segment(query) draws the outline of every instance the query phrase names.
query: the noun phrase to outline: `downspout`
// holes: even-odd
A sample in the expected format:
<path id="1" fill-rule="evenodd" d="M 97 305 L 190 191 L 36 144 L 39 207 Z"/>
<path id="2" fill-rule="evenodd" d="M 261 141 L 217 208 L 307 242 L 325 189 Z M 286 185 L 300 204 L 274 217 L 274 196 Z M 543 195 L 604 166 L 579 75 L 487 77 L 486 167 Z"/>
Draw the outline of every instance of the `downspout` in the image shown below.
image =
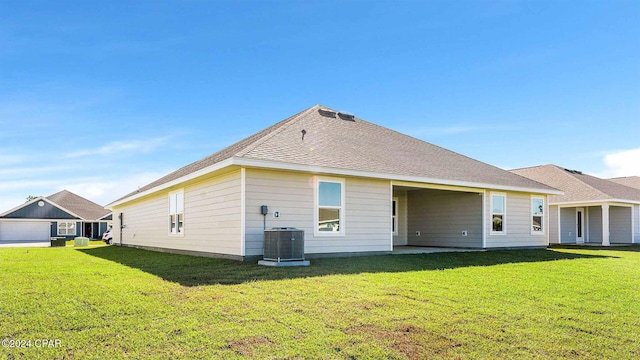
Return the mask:
<path id="1" fill-rule="evenodd" d="M 122 246 L 123 241 L 123 230 L 125 227 L 125 225 L 123 223 L 123 214 L 122 211 L 119 215 L 120 225 L 120 246 Z"/>

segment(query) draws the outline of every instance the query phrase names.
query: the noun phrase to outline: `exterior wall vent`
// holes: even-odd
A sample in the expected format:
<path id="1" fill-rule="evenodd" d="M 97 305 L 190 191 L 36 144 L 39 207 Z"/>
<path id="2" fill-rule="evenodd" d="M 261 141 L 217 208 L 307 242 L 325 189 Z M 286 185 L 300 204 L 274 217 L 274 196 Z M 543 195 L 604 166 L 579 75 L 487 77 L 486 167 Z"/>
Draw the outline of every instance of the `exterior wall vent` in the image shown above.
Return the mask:
<path id="1" fill-rule="evenodd" d="M 326 109 L 318 109 L 319 114 L 323 116 L 328 117 L 334 118 L 336 117 L 336 113 L 337 112 Z"/>

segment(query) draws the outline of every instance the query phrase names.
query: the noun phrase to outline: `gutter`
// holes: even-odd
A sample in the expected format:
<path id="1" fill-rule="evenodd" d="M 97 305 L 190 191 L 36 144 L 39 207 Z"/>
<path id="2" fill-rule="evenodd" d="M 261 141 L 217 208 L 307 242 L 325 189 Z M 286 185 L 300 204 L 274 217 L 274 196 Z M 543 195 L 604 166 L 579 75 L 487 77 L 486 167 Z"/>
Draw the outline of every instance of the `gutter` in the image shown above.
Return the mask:
<path id="1" fill-rule="evenodd" d="M 215 164 L 155 187 L 115 201 L 106 205 L 105 208 L 111 210 L 116 206 L 129 202 L 199 177 L 233 165 L 244 167 L 297 171 L 315 173 L 371 178 L 398 181 L 403 181 L 441 185 L 447 185 L 495 190 L 512 191 L 552 195 L 563 195 L 565 192 L 551 188 L 534 188 L 481 183 L 466 181 L 450 180 L 413 176 L 397 175 L 382 173 L 315 166 L 288 163 L 282 162 L 243 158 L 241 157 L 232 157 Z"/>

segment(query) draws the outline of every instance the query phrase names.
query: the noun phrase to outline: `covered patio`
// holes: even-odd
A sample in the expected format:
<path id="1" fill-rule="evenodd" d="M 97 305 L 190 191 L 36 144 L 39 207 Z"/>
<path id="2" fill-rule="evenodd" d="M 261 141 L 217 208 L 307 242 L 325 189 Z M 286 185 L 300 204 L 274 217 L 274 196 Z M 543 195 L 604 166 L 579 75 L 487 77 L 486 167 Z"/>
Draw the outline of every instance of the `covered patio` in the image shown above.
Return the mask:
<path id="1" fill-rule="evenodd" d="M 450 252 L 455 248 L 473 249 L 483 248 L 483 189 L 478 189 L 393 182 L 392 223 L 394 252 L 407 253 L 441 252 L 443 248 Z"/>
<path id="2" fill-rule="evenodd" d="M 615 203 L 605 203 L 601 204 L 565 204 L 557 207 L 559 244 L 589 244 L 607 246 L 614 244 L 633 244 L 633 238 L 634 221 L 633 216 L 633 206 L 629 204 Z"/>

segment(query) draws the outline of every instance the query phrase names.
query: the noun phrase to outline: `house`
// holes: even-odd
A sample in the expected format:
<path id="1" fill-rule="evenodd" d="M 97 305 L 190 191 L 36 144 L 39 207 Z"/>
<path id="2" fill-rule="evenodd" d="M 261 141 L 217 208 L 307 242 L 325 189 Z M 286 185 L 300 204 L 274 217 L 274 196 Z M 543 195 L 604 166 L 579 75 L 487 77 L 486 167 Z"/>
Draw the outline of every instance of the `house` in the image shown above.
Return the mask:
<path id="1" fill-rule="evenodd" d="M 542 247 L 548 244 L 547 195 L 562 193 L 551 187 L 347 114 L 316 105 L 209 156 L 177 170 L 107 205 L 114 212 L 114 244 L 208 256 L 219 256 L 242 260 L 259 258 L 263 251 L 263 230 L 275 227 L 294 227 L 305 231 L 305 252 L 308 257 L 388 253 L 396 246 L 428 246 L 478 248 Z M 262 205 L 267 207 L 266 215 L 262 215 Z"/>
<path id="2" fill-rule="evenodd" d="M 624 177 L 610 178 L 609 180 L 614 182 L 640 190 L 640 176 L 632 176 L 630 177 Z"/>
<path id="3" fill-rule="evenodd" d="M 565 194 L 549 196 L 550 236 L 550 244 L 573 244 L 592 243 L 606 246 L 617 243 L 640 243 L 640 190 L 623 185 L 616 182 L 591 176 L 575 170 L 570 170 L 554 165 L 545 165 L 513 170 L 513 173 L 524 176 L 562 190 Z"/>
<path id="4" fill-rule="evenodd" d="M 61 237 L 72 239 L 78 236 L 85 236 L 89 238 L 101 238 L 102 233 L 107 230 L 112 220 L 110 211 L 99 205 L 73 193 L 66 190 L 63 190 L 47 197 L 38 197 L 4 213 L 0 214 L 0 242 L 9 242 L 32 241 L 49 242 L 51 237 Z"/>

